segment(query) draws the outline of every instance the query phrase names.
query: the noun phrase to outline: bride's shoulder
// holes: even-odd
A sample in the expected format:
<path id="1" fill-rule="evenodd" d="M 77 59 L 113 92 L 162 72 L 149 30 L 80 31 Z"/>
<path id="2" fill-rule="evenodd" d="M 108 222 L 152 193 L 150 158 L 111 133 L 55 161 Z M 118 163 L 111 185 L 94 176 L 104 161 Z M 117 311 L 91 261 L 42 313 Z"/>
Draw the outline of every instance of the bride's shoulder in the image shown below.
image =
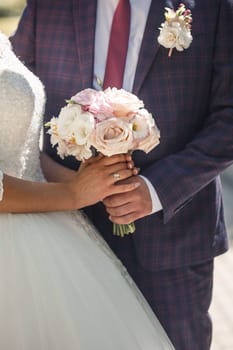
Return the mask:
<path id="1" fill-rule="evenodd" d="M 10 42 L 6 35 L 0 31 L 0 87 L 4 86 L 4 88 L 21 90 L 18 92 L 24 92 L 28 93 L 28 87 L 33 93 L 37 98 L 41 100 L 41 103 L 44 103 L 45 98 L 45 94 L 43 85 L 39 78 L 30 71 L 24 64 L 16 55 L 13 50 Z"/>
<path id="2" fill-rule="evenodd" d="M 4 56 L 9 52 L 12 51 L 11 44 L 9 40 L 5 34 L 3 34 L 0 30 L 0 58 Z"/>
<path id="3" fill-rule="evenodd" d="M 18 61 L 12 49 L 11 44 L 9 40 L 6 35 L 0 32 L 0 87 L 5 89 L 4 90 L 8 90 L 9 87 L 16 89 L 18 88 L 20 90 L 22 87 L 22 83 L 24 86 L 27 81 L 27 80 L 24 73 L 23 75 L 21 71 L 18 70 L 20 69 L 22 64 Z"/>

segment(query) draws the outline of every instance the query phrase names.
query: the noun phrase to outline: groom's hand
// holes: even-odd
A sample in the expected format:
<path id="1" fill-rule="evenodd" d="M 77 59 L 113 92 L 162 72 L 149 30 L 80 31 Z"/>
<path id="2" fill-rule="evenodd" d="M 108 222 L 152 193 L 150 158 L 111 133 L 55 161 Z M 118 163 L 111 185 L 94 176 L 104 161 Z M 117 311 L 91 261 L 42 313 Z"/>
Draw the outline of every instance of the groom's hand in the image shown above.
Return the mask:
<path id="1" fill-rule="evenodd" d="M 132 222 L 138 219 L 151 214 L 152 208 L 152 203 L 150 193 L 147 185 L 143 179 L 139 176 L 134 176 L 124 181 L 124 183 L 128 183 L 136 181 L 142 183 L 139 187 L 132 191 L 125 193 L 118 194 L 110 196 L 104 199 L 103 202 L 109 215 L 109 219 L 115 223 L 120 224 L 127 224 Z"/>

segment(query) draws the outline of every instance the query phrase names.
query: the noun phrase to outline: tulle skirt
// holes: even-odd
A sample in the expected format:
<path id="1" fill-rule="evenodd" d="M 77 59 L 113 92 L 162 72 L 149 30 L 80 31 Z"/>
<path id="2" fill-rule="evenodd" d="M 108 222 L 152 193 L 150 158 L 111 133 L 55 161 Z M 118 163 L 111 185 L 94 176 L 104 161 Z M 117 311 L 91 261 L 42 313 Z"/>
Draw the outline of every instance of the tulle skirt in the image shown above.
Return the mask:
<path id="1" fill-rule="evenodd" d="M 7 350 L 171 350 L 173 347 L 164 331 L 143 297 L 127 273 L 125 269 L 93 227 L 80 211 L 67 213 L 25 214 L 0 214 L 0 349 Z"/>

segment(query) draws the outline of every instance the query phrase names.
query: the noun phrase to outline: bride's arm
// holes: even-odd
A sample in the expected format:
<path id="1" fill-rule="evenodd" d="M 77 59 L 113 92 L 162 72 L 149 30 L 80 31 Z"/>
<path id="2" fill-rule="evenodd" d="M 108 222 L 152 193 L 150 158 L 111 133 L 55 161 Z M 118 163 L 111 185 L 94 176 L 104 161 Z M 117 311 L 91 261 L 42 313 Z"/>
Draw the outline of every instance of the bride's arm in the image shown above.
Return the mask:
<path id="1" fill-rule="evenodd" d="M 136 181 L 132 184 L 125 184 L 117 183 L 113 175 L 115 173 L 120 174 L 120 180 L 126 179 L 135 173 L 135 169 L 129 169 L 128 163 L 125 155 L 119 155 L 108 158 L 109 157 L 97 158 L 96 162 L 91 162 L 80 171 L 74 174 L 71 179 L 64 182 L 57 182 L 43 183 L 33 182 L 15 178 L 4 174 L 2 183 L 3 191 L 2 199 L 0 202 L 0 212 L 12 212 L 16 213 L 29 212 L 42 212 L 68 210 L 79 209 L 96 203 L 102 200 L 112 194 L 120 193 L 130 191 L 134 189 L 139 185 Z"/>
<path id="2" fill-rule="evenodd" d="M 58 182 L 60 181 L 65 182 L 70 180 L 74 177 L 76 173 L 75 171 L 64 166 L 55 161 L 49 156 L 44 152 L 41 152 L 40 155 L 41 166 L 43 171 L 43 173 L 47 181 Z"/>
<path id="3" fill-rule="evenodd" d="M 35 182 L 27 181 L 13 177 L 4 174 L 2 186 L 3 186 L 3 194 L 2 199 L 0 202 L 0 212 L 22 212 L 43 212 L 48 211 L 67 210 L 72 208 L 72 192 L 69 193 L 69 187 L 62 183 L 39 183 Z"/>

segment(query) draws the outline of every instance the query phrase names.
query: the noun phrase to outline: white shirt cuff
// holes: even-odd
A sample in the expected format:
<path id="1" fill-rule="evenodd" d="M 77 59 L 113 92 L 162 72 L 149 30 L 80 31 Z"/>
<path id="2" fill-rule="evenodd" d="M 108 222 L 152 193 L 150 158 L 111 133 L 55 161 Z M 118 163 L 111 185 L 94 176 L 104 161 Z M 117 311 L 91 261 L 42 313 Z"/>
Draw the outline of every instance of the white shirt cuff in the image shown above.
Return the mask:
<path id="1" fill-rule="evenodd" d="M 151 214 L 153 214 L 163 209 L 159 198 L 157 193 L 155 189 L 149 180 L 145 177 L 141 175 L 139 175 L 146 183 L 148 187 L 150 194 L 152 202 L 152 209 Z"/>

